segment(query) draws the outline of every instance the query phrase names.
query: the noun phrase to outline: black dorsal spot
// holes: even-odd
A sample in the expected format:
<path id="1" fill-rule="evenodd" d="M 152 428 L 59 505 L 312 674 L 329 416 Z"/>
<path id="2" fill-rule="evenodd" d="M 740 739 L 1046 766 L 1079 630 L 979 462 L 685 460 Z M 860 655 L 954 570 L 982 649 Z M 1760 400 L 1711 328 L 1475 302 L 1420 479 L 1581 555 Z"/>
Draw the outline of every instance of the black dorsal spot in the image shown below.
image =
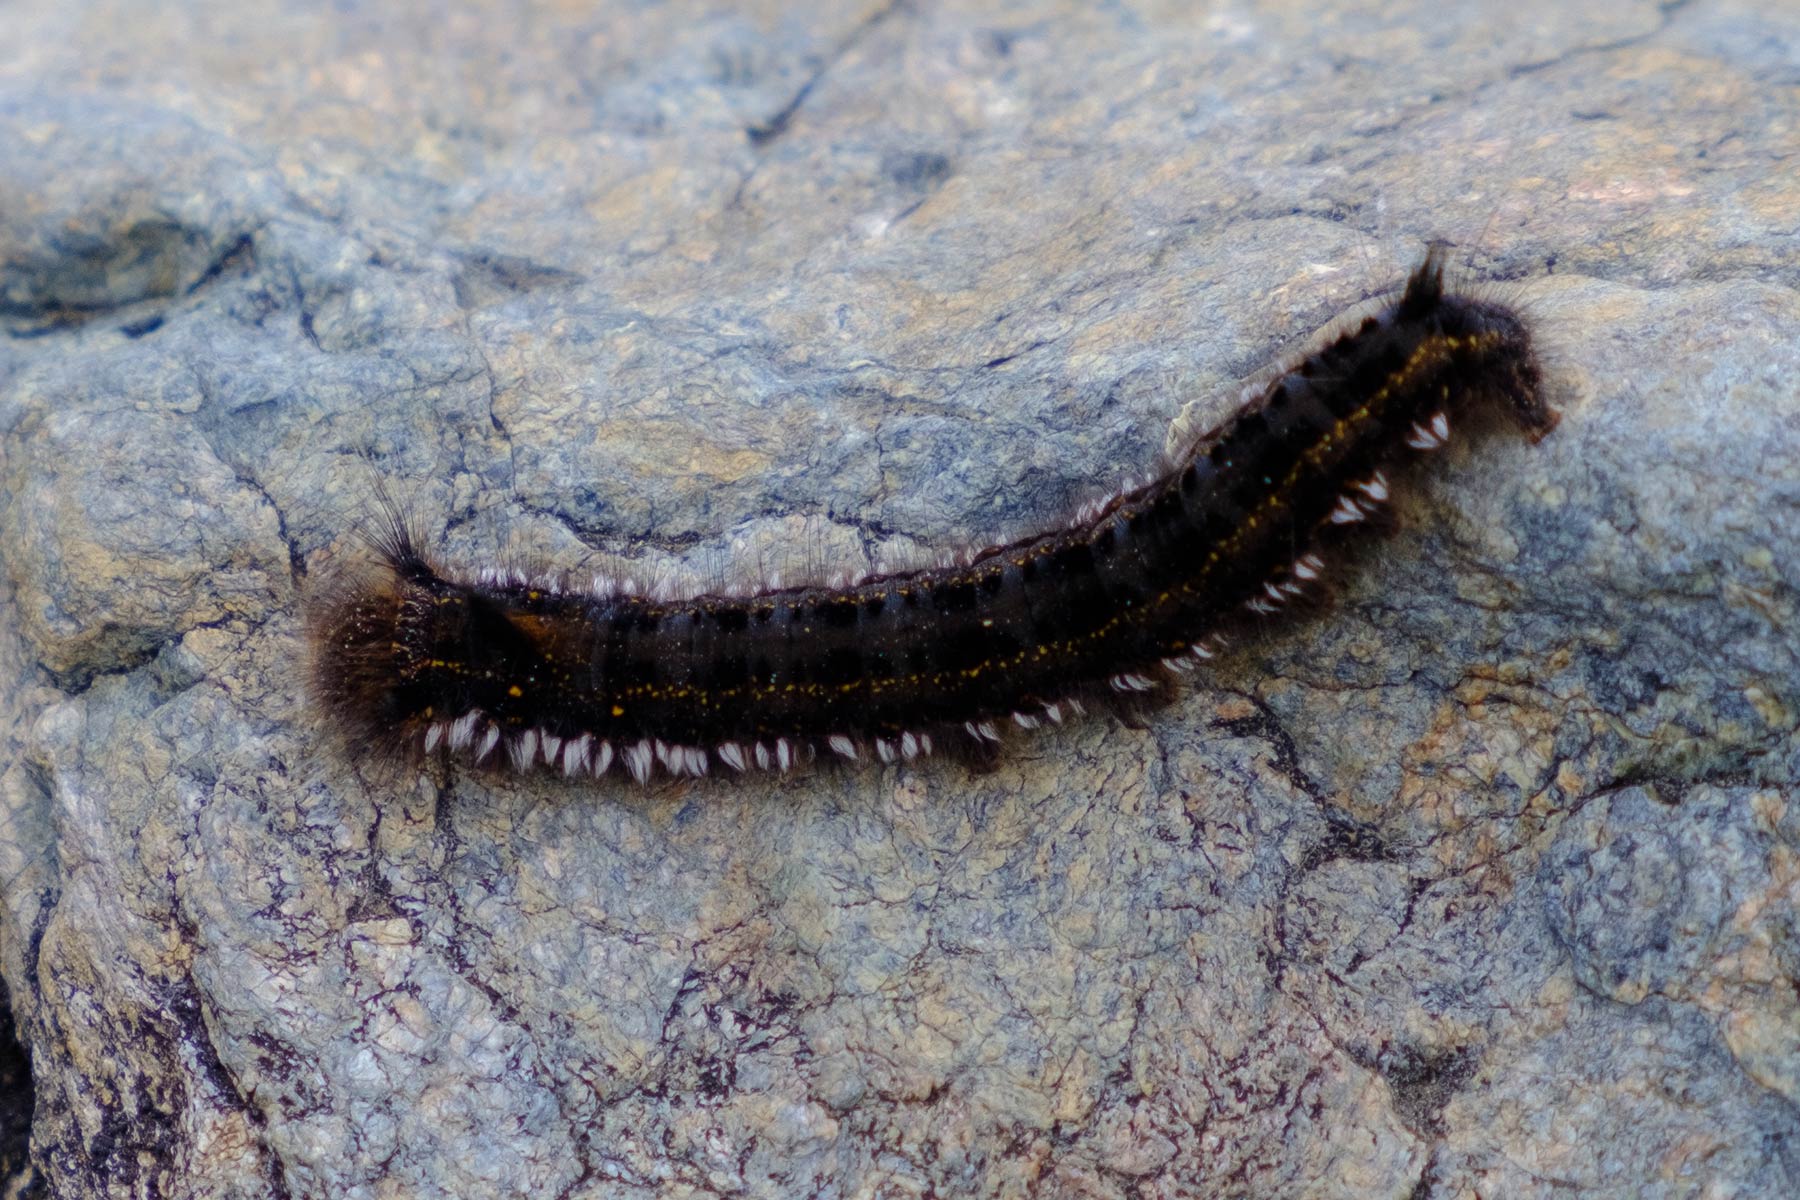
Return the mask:
<path id="1" fill-rule="evenodd" d="M 730 688 L 742 686 L 749 681 L 750 671 L 748 660 L 743 655 L 730 655 L 716 659 L 713 663 L 711 673 L 713 685 L 718 688 Z"/>
<path id="2" fill-rule="evenodd" d="M 816 610 L 819 621 L 827 627 L 840 629 L 854 626 L 857 621 L 857 604 L 853 597 L 821 603 Z"/>
<path id="3" fill-rule="evenodd" d="M 816 674 L 818 681 L 829 686 L 842 686 L 857 682 L 863 676 L 863 662 L 861 652 L 849 647 L 836 647 L 827 651 L 819 662 Z"/>
<path id="4" fill-rule="evenodd" d="M 1060 547 L 1051 555 L 1050 566 L 1059 577 L 1068 578 L 1092 574 L 1094 570 L 1094 558 L 1091 550 L 1085 543 L 1075 542 Z"/>
<path id="5" fill-rule="evenodd" d="M 1232 439 L 1240 444 L 1249 443 L 1262 436 L 1268 430 L 1268 419 L 1264 412 L 1258 410 L 1245 413 L 1234 426 Z"/>
<path id="6" fill-rule="evenodd" d="M 971 611 L 975 606 L 978 599 L 975 587 L 967 581 L 954 581 L 934 589 L 935 608 L 942 613 L 957 613 Z"/>

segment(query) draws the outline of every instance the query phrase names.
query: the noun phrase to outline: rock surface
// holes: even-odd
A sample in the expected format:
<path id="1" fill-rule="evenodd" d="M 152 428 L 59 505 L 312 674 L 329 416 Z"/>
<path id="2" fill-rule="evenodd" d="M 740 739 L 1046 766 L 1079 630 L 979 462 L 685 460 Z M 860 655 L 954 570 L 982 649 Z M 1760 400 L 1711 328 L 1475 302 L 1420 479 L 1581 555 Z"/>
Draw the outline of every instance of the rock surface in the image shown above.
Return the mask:
<path id="1" fill-rule="evenodd" d="M 1800 687 L 1800 257 L 1798 17 L 1784 4 L 1483 5 L 985 5 L 449 6 L 410 14 L 257 4 L 10 6 L 0 77 L 0 966 L 36 1085 L 31 1162 L 9 1185 L 63 1196 L 580 1197 L 1775 1196 L 1800 1190 Z M 653 787 L 368 773 L 322 741 L 297 685 L 300 596 L 341 552 L 377 472 L 428 519 L 449 561 L 625 559 L 634 571 L 723 571 L 925 552 L 1048 518 L 1152 462 L 1175 418 L 1222 414 L 1241 380 L 1405 269 L 1429 236 L 1449 239 L 1470 276 L 1502 280 L 1538 321 L 1563 426 L 1543 444 L 1465 439 L 1400 499 L 1403 529 L 1341 572 L 1338 604 L 1240 651 L 1142 730 L 1097 720 L 1016 742 L 992 775 L 940 764 Z"/>

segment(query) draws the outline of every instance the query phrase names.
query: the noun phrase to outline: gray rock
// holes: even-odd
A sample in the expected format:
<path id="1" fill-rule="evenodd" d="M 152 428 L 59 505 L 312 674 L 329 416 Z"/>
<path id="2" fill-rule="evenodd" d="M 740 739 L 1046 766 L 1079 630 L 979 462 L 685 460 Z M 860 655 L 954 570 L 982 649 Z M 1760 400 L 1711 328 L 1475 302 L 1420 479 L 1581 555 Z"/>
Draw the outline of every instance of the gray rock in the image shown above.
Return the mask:
<path id="1" fill-rule="evenodd" d="M 1776 1196 L 1800 1189 L 1796 595 L 1800 597 L 1800 317 L 1792 12 L 1772 4 L 1490 6 L 1455 2 L 1395 7 L 862 6 L 819 18 L 780 6 L 649 6 L 613 12 L 14 6 L 0 94 L 0 967 L 35 1084 L 31 1162 L 10 1181 L 65 1196 Z M 918 555 L 1047 520 L 1149 465 L 1177 422 L 1217 418 L 1245 379 L 1401 273 L 1431 236 L 1535 317 L 1563 426 L 1537 448 L 1505 435 L 1463 439 L 1399 498 L 1402 530 L 1340 571 L 1338 603 L 1238 651 L 1144 729 L 1097 719 L 1015 742 L 991 775 L 942 764 L 635 787 L 373 770 L 336 750 L 300 690 L 301 597 L 347 555 L 377 476 L 425 518 L 440 557 L 722 574 Z"/>

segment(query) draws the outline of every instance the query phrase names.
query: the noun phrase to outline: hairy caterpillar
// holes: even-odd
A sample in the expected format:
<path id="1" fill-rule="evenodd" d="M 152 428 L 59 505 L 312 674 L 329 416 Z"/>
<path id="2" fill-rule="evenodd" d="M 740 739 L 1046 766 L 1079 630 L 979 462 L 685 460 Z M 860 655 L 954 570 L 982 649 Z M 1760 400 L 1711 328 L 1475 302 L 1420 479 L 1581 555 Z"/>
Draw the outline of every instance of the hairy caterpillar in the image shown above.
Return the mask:
<path id="1" fill-rule="evenodd" d="M 989 756 L 1007 724 L 1028 728 L 1081 711 L 1086 700 L 1130 700 L 1162 692 L 1173 676 L 1214 655 L 1234 628 L 1265 619 L 1318 587 L 1328 554 L 1386 504 L 1399 467 L 1443 445 L 1462 416 L 1478 405 L 1498 405 L 1535 443 L 1555 426 L 1526 324 L 1504 304 L 1445 290 L 1441 254 L 1433 249 L 1393 301 L 1294 362 L 1151 481 L 1089 508 L 1055 530 L 971 553 L 949 566 L 869 576 L 851 584 L 684 596 L 567 589 L 508 575 L 461 576 L 431 559 L 395 512 L 366 536 L 376 561 L 343 577 L 311 606 L 314 698 L 359 749 L 413 755 L 440 753 L 599 777 L 616 763 L 642 784 L 660 769 L 673 775 L 788 768 L 819 754 L 890 762 L 951 748 Z"/>

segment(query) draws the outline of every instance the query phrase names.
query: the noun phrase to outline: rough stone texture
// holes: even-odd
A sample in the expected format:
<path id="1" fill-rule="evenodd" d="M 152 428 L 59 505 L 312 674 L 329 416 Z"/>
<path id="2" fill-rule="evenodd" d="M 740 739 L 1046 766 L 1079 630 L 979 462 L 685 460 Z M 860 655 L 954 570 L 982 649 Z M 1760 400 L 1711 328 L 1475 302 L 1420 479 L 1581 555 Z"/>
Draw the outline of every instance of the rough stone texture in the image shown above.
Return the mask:
<path id="1" fill-rule="evenodd" d="M 0 961 L 36 1083 L 32 1162 L 9 1186 L 62 1196 L 577 1197 L 1780 1196 L 1800 1190 L 1800 749 L 1795 628 L 1800 526 L 1800 18 L 1789 5 L 1439 1 L 1348 5 L 861 5 L 289 7 L 12 4 L 0 53 Z M 1405 528 L 1346 572 L 1338 605 L 1245 649 L 1143 730 L 1097 720 L 1018 743 L 990 776 L 941 765 L 655 787 L 368 775 L 335 755 L 308 720 L 297 687 L 298 600 L 364 507 L 373 459 L 462 560 L 623 556 L 645 571 L 867 560 L 1042 520 L 1149 463 L 1177 416 L 1223 412 L 1240 380 L 1405 267 L 1431 235 L 1537 315 L 1564 424 L 1544 445 L 1465 440 L 1400 501 Z"/>

